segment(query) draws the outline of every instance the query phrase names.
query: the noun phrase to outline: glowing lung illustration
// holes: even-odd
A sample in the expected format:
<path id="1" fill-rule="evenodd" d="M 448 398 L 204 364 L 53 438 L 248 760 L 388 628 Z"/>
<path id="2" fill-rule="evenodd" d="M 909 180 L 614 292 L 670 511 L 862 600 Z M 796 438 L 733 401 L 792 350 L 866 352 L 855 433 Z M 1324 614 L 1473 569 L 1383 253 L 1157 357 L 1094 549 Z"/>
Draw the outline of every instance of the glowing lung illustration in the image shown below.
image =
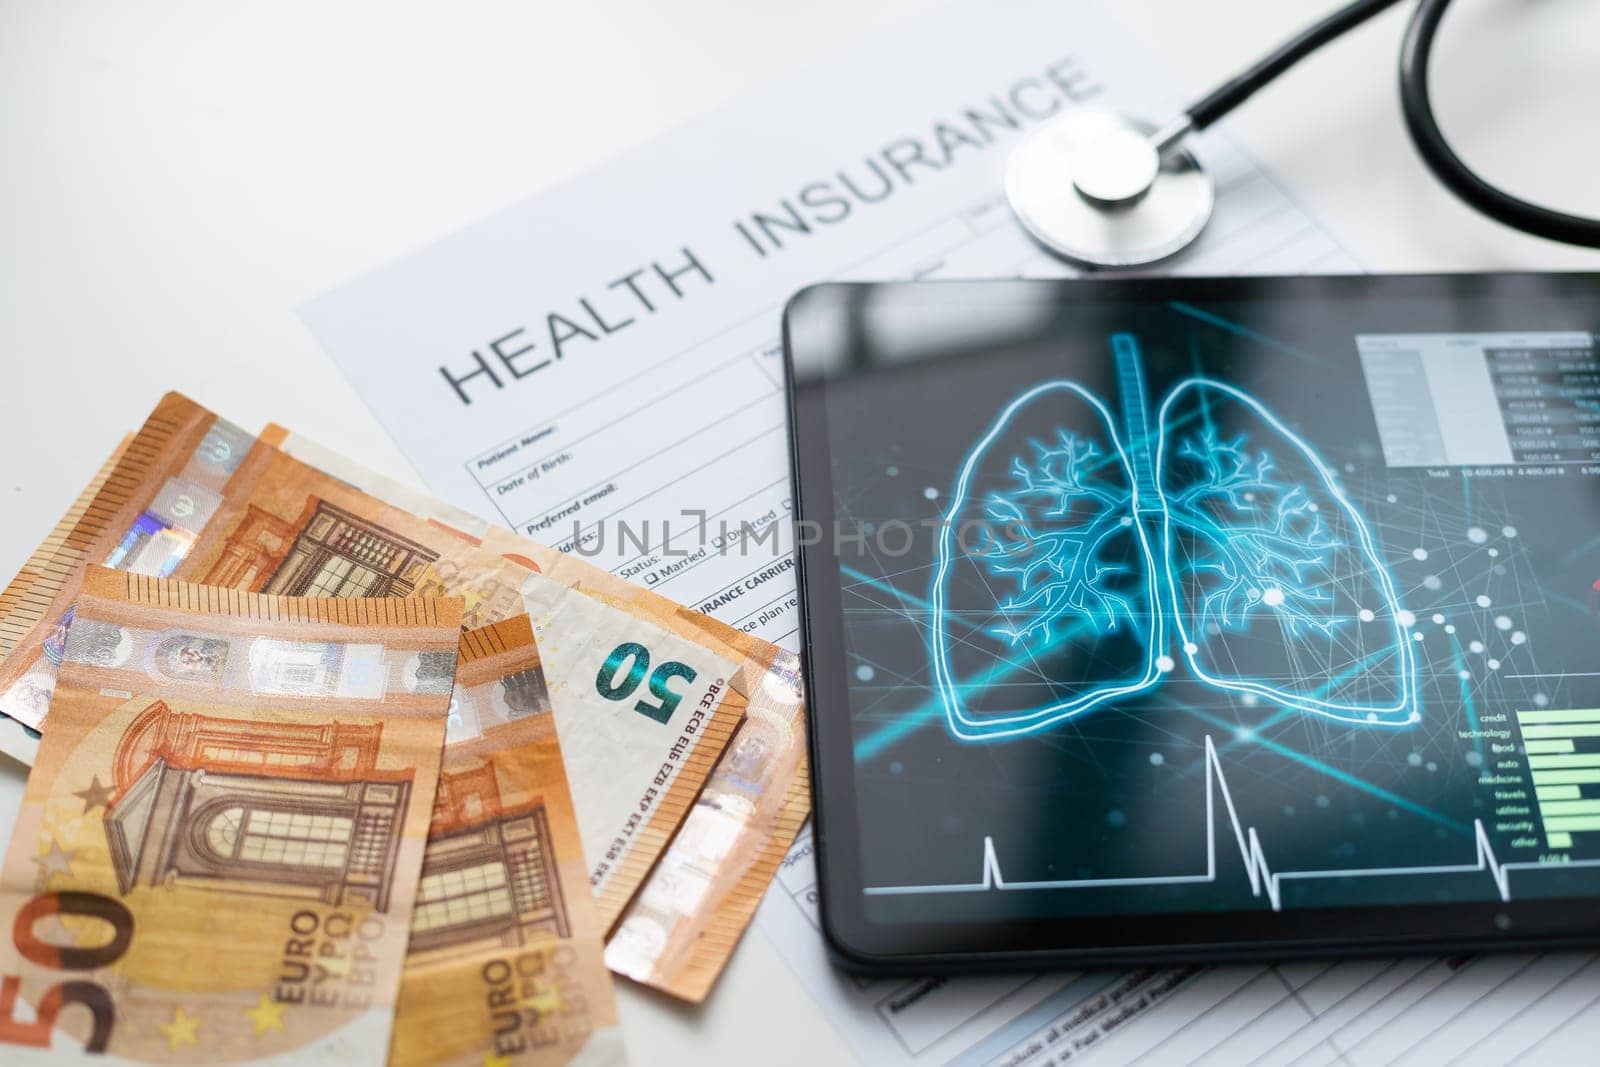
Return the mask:
<path id="1" fill-rule="evenodd" d="M 940 534 L 932 594 L 932 665 L 951 733 L 965 739 L 992 739 L 1037 731 L 1159 685 L 1181 660 L 1187 676 L 1205 685 L 1339 721 L 1397 727 L 1419 720 L 1410 623 L 1364 519 L 1318 454 L 1254 397 L 1225 383 L 1194 376 L 1174 385 L 1151 417 L 1136 338 L 1122 333 L 1111 338 L 1118 373 L 1122 429 L 1106 405 L 1076 382 L 1061 380 L 1036 385 L 1009 404 L 964 459 Z"/>
<path id="2" fill-rule="evenodd" d="M 1412 641 L 1390 577 L 1365 522 L 1317 454 L 1255 399 L 1227 383 L 1191 377 L 1175 384 L 1160 407 L 1156 466 L 1163 505 L 1163 566 L 1174 633 L 1193 676 L 1218 688 L 1251 693 L 1286 707 L 1353 722 L 1404 724 L 1416 714 Z"/>
<path id="3" fill-rule="evenodd" d="M 967 456 L 941 530 L 933 594 L 933 665 L 952 731 L 965 738 L 1003 736 L 1036 730 L 1158 683 L 1156 659 L 1164 637 L 1158 608 L 1157 555 L 1145 525 L 1137 521 L 1135 476 L 1108 408 L 1075 382 L 1052 382 L 1035 387 L 1011 403 Z"/>

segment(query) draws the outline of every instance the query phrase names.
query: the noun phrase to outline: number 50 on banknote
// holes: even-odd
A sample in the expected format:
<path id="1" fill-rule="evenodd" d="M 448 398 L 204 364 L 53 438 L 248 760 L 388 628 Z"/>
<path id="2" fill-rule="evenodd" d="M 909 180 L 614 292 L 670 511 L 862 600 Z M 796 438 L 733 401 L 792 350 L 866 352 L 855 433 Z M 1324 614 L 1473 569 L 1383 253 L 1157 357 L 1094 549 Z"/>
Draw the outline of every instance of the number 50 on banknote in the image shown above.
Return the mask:
<path id="1" fill-rule="evenodd" d="M 70 1034 L 86 1052 L 139 1063 L 225 1063 L 292 1055 L 379 1062 L 387 1053 L 451 702 L 462 606 L 460 599 L 323 600 L 262 596 L 96 569 L 88 569 L 64 648 L 50 720 L 0 875 L 0 1016 L 4 1063 L 59 1059 Z"/>

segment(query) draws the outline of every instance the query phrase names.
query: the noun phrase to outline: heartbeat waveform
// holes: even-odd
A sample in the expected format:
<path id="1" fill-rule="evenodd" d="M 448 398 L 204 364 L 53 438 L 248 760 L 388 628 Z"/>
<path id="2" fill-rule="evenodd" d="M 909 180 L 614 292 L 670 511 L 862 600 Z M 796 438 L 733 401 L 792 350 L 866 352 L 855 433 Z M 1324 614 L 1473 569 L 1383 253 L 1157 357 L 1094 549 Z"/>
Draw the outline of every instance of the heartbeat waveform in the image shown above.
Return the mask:
<path id="1" fill-rule="evenodd" d="M 1534 861 L 1499 862 L 1481 820 L 1473 819 L 1476 855 L 1473 863 L 1428 866 L 1289 871 L 1272 871 L 1255 827 L 1243 825 L 1237 812 L 1211 736 L 1205 736 L 1205 768 L 1207 865 L 1204 874 L 1092 879 L 1035 881 L 1009 881 L 1003 876 L 991 836 L 984 836 L 981 879 L 971 883 L 865 887 L 864 894 L 886 896 L 995 891 L 1029 891 L 1213 883 L 1217 879 L 1216 799 L 1220 794 L 1254 898 L 1265 895 L 1273 911 L 1282 911 L 1281 889 L 1284 881 L 1337 878 L 1361 878 L 1486 872 L 1491 878 L 1501 901 L 1511 900 L 1509 875 L 1513 871 L 1551 866 Z M 1558 869 L 1600 866 L 1600 860 L 1581 860 L 1558 864 Z"/>

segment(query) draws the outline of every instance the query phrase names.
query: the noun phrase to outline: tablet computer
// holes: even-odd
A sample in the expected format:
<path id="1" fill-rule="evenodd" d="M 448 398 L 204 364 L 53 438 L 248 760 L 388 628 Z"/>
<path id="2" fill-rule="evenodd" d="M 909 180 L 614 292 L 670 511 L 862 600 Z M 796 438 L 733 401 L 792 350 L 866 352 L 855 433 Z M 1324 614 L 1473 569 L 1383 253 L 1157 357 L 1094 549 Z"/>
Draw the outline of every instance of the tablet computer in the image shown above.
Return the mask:
<path id="1" fill-rule="evenodd" d="M 1600 275 L 1462 275 L 1040 281 L 822 285 L 795 296 L 785 318 L 823 926 L 835 955 L 858 969 L 948 971 L 1085 961 L 1132 962 L 1572 945 L 1600 941 L 1600 352 Z"/>

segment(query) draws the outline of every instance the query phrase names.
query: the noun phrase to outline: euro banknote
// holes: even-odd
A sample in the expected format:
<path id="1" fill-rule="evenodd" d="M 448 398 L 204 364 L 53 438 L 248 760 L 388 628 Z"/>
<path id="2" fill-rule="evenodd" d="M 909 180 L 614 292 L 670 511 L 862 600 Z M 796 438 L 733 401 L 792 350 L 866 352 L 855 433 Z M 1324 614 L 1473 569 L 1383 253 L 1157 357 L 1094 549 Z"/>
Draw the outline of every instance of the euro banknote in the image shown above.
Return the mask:
<path id="1" fill-rule="evenodd" d="M 14 607 L 6 618 L 14 628 L 27 627 L 0 664 L 0 712 L 37 730 L 47 713 L 54 673 L 84 565 L 97 564 L 126 571 L 278 596 L 462 596 L 471 626 L 519 612 L 521 569 L 487 553 L 475 553 L 422 521 L 345 486 L 255 441 L 248 434 L 177 393 L 165 396 L 130 442 L 68 538 L 77 565 L 34 582 L 35 597 Z M 430 539 L 456 551 L 448 557 L 429 547 Z"/>
<path id="2" fill-rule="evenodd" d="M 606 959 L 614 971 L 695 1002 L 709 993 L 809 812 L 804 706 L 797 659 L 788 652 L 574 557 L 522 538 L 426 494 L 377 475 L 282 427 L 270 426 L 262 438 L 289 453 L 527 567 L 522 593 L 548 673 L 557 713 L 592 718 L 620 699 L 647 714 L 660 713 L 655 680 L 673 662 L 656 654 L 667 639 L 652 635 L 635 653 L 619 656 L 617 636 L 597 613 L 649 621 L 651 634 L 665 633 L 716 654 L 722 663 L 723 700 L 743 714 L 729 746 L 686 809 L 675 806 L 676 836 L 657 850 L 661 857 L 611 928 Z M 616 841 L 588 841 L 590 864 L 606 862 Z M 563 600 L 561 590 L 583 589 L 587 601 Z M 669 675 L 663 687 L 670 694 L 677 684 Z M 578 734 L 571 746 L 578 749 L 588 739 Z M 630 798 L 616 795 L 611 802 L 621 806 Z M 580 812 L 589 796 L 578 792 Z"/>
<path id="3" fill-rule="evenodd" d="M 563 692 L 553 709 L 603 927 L 615 927 L 686 818 L 710 796 L 703 788 L 752 701 L 777 701 L 792 720 L 800 716 L 794 661 L 762 658 L 770 646 L 726 641 L 708 620 L 660 598 L 643 601 L 607 593 L 615 579 L 592 567 L 568 566 L 561 581 L 547 580 L 431 514 L 412 514 L 403 499 L 379 499 L 337 462 L 330 473 L 249 435 L 178 394 L 168 394 L 140 430 L 80 525 L 78 567 L 49 586 L 50 601 L 21 615 L 30 628 L 0 668 L 0 709 L 32 724 L 41 723 L 83 562 L 96 561 L 121 569 L 273 594 L 324 596 L 460 595 L 472 626 L 528 611 L 527 598 L 535 594 L 542 625 L 573 626 L 583 639 L 563 640 L 544 666 L 551 688 Z M 716 889 L 677 921 L 666 937 L 698 946 L 699 971 L 716 974 L 770 877 L 766 855 L 776 844 L 747 844 L 768 829 L 758 808 L 756 823 L 741 815 L 742 833 L 718 874 L 742 872 L 731 898 Z M 801 746 L 774 751 L 773 767 L 781 767 Z M 689 996 L 663 975 L 655 983 Z"/>
<path id="4" fill-rule="evenodd" d="M 53 595 L 52 589 L 72 572 L 81 555 L 72 538 L 80 535 L 80 524 L 121 458 L 133 435 L 125 436 L 46 537 L 24 563 L 0 595 L 0 662 L 4 659 L 31 628 L 30 619 L 46 609 Z M 8 717 L 0 717 L 0 749 L 31 763 L 38 741 L 38 732 Z"/>
<path id="5" fill-rule="evenodd" d="M 63 648 L 50 716 L 0 877 L 0 1039 L 5 1063 L 51 1062 L 230 1063 L 271 1059 L 377 1062 L 387 1055 L 452 694 L 463 602 L 458 599 L 316 599 L 243 593 L 91 567 L 83 576 Z"/>
<path id="6" fill-rule="evenodd" d="M 526 614 L 463 634 L 440 776 L 399 998 L 390 1062 L 397 1067 L 622 1063 L 625 1058 L 603 946 L 603 930 L 588 889 L 587 872 L 539 656 Z"/>
<path id="7" fill-rule="evenodd" d="M 6 626 L 5 621 L 15 607 L 38 595 L 35 588 L 40 579 L 46 579 L 66 558 L 68 538 L 77 527 L 95 496 L 99 493 L 132 438 L 126 434 L 39 546 L 24 563 L 12 580 L 0 594 L 0 659 L 9 651 L 15 638 L 20 636 Z"/>

